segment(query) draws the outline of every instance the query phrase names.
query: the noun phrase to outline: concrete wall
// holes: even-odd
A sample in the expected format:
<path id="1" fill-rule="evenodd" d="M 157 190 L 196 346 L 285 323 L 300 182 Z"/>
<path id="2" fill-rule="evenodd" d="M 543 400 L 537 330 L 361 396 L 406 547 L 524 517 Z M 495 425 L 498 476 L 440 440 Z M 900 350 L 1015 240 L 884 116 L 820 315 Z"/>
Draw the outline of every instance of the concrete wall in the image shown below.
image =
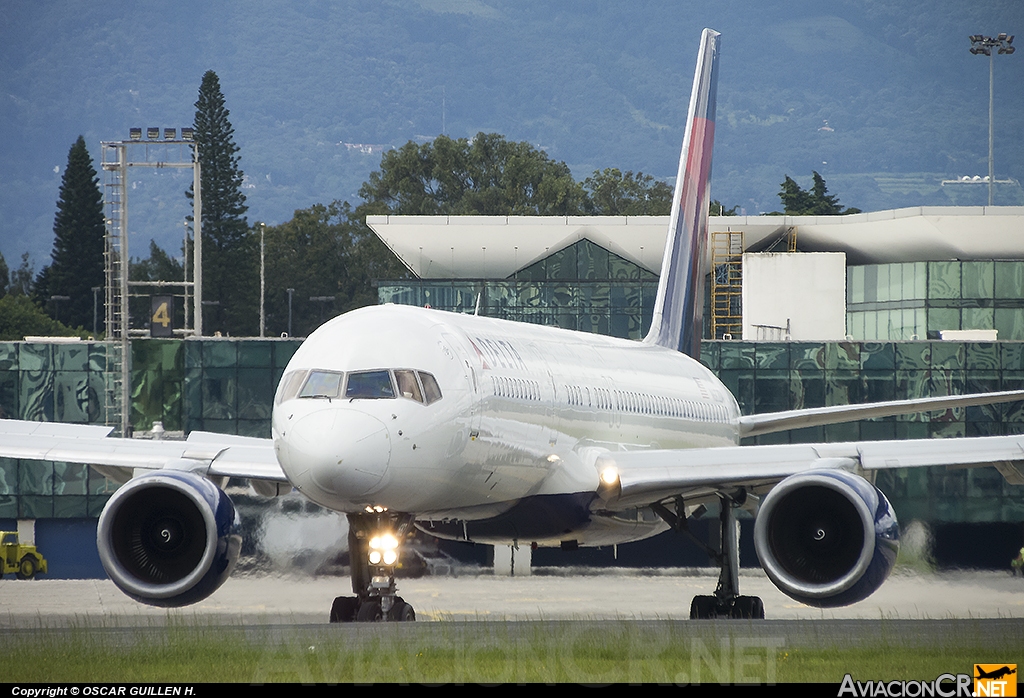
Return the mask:
<path id="1" fill-rule="evenodd" d="M 846 259 L 844 253 L 745 253 L 743 257 L 743 281 L 742 296 L 743 318 L 743 341 L 779 341 L 790 339 L 797 341 L 843 340 L 846 335 Z"/>

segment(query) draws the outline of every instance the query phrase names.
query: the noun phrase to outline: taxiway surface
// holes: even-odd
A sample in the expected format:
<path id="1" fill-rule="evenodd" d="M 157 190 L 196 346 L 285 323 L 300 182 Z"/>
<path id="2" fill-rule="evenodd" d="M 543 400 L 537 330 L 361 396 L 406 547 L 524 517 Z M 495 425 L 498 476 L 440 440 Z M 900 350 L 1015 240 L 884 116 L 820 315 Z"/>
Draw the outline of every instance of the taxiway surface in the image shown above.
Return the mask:
<path id="1" fill-rule="evenodd" d="M 487 575 L 401 579 L 398 592 L 415 607 L 419 621 L 688 620 L 691 596 L 713 592 L 717 576 L 695 571 L 587 571 L 576 574 L 541 574 L 512 578 Z M 325 624 L 334 596 L 350 593 L 348 578 L 262 575 L 234 577 L 204 602 L 180 609 L 161 609 L 137 603 L 120 592 L 110 580 L 46 580 L 20 581 L 9 579 L 0 580 L 0 627 L 59 626 L 73 624 L 116 626 L 129 625 L 153 625 L 196 618 L 208 623 L 274 625 Z M 1024 579 L 999 572 L 952 572 L 932 574 L 896 573 L 873 596 L 853 606 L 822 610 L 801 604 L 780 593 L 760 571 L 743 571 L 740 584 L 744 594 L 762 596 L 769 620 L 936 619 L 1024 619 Z"/>

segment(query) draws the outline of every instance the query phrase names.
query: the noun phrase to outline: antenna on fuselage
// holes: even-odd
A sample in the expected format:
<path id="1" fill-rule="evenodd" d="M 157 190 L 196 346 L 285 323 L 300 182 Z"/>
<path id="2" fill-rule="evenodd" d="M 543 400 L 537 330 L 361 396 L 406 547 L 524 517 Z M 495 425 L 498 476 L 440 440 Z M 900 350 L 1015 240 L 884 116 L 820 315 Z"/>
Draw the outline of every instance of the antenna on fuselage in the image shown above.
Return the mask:
<path id="1" fill-rule="evenodd" d="M 698 359 L 703 331 L 704 287 L 708 269 L 707 248 L 711 169 L 717 89 L 717 67 L 720 33 L 710 29 L 704 29 L 700 44 L 674 192 L 667 240 L 651 327 L 643 342 L 672 348 Z"/>

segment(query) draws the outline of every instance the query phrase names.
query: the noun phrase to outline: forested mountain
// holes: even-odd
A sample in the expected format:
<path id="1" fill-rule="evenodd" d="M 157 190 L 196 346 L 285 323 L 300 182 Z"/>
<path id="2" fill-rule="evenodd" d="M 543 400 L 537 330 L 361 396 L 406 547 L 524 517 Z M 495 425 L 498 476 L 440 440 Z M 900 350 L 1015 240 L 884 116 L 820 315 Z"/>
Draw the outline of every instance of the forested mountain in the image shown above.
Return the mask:
<path id="1" fill-rule="evenodd" d="M 808 0 L 640 1 L 420 0 L 211 3 L 187 0 L 167 5 L 111 0 L 103 3 L 6 3 L 0 35 L 0 250 L 9 261 L 29 250 L 38 268 L 47 262 L 65 153 L 81 132 L 97 159 L 100 141 L 127 139 L 129 127 L 190 125 L 201 77 L 212 68 L 219 76 L 239 145 L 250 222 L 282 223 L 296 210 L 339 199 L 356 202 L 358 188 L 379 165 L 382 150 L 445 133 L 456 138 L 490 131 L 543 148 L 581 180 L 600 168 L 615 167 L 669 179 L 674 173 L 700 30 L 707 25 L 723 32 L 713 197 L 750 214 L 781 209 L 777 194 L 787 174 L 806 188 L 817 170 L 845 205 L 870 210 L 918 204 L 984 203 L 981 185 L 940 186 L 941 180 L 987 172 L 988 58 L 969 54 L 968 34 L 1024 30 L 1024 11 L 1019 0 L 965 3 L 960 0 Z M 150 237 L 174 253 L 180 248 L 189 176 L 168 171 L 132 173 L 131 206 L 132 253 L 145 255 Z M 996 58 L 996 178 L 1024 179 L 1024 52 Z M 1024 203 L 1019 186 L 998 190 L 996 204 Z"/>

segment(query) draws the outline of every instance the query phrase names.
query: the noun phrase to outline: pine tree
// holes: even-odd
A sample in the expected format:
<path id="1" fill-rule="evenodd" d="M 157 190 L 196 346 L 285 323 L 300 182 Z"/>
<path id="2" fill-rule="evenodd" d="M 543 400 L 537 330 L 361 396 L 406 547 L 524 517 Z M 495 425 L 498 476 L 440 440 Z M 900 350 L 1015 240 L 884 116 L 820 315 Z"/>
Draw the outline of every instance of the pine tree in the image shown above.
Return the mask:
<path id="1" fill-rule="evenodd" d="M 10 275 L 9 274 L 9 268 L 1 252 L 0 254 L 0 298 L 6 295 L 8 291 Z"/>
<path id="2" fill-rule="evenodd" d="M 93 315 L 93 287 L 104 285 L 104 227 L 103 204 L 97 173 L 94 168 L 83 137 L 79 137 L 69 151 L 67 167 L 63 173 L 54 225 L 54 241 L 51 264 L 40 271 L 35 284 L 35 296 L 44 307 L 52 296 L 67 296 L 69 300 L 61 302 L 55 314 L 63 324 L 73 327 L 91 327 Z"/>
<path id="3" fill-rule="evenodd" d="M 781 186 L 783 190 L 778 194 L 783 204 L 785 213 L 791 215 L 804 215 L 813 207 L 813 202 L 809 193 L 805 191 L 791 178 L 787 175 Z"/>
<path id="4" fill-rule="evenodd" d="M 254 334 L 258 318 L 256 290 L 258 285 L 254 239 L 244 215 L 247 209 L 242 191 L 243 174 L 239 166 L 238 148 L 233 141 L 234 134 L 217 74 L 211 70 L 204 74 L 196 104 L 194 127 L 201 168 L 203 256 L 203 301 L 210 303 L 204 314 L 204 334 L 220 331 L 231 335 Z"/>
<path id="5" fill-rule="evenodd" d="M 838 197 L 829 194 L 824 178 L 815 170 L 812 174 L 813 184 L 810 191 L 805 191 L 791 178 L 787 174 L 778 194 L 784 206 L 784 213 L 790 215 L 846 215 L 862 212 L 856 208 L 844 208 L 839 202 Z"/>

